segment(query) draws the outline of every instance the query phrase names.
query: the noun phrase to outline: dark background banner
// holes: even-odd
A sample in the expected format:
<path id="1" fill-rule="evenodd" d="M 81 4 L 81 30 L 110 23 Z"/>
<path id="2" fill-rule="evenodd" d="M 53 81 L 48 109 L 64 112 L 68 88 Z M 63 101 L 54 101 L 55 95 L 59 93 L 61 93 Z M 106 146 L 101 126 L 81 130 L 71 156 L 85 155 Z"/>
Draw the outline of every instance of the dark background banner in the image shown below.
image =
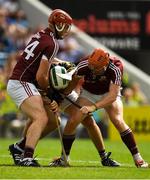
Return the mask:
<path id="1" fill-rule="evenodd" d="M 150 74 L 150 70 L 144 67 L 143 63 L 141 63 L 141 58 L 145 58 L 144 64 L 149 62 L 149 58 L 150 54 L 149 55 L 150 43 L 150 1 L 122 1 L 90 0 L 62 0 L 46 1 L 42 0 L 42 2 L 49 6 L 51 9 L 60 8 L 66 10 L 74 19 L 74 24 L 79 28 L 90 35 L 109 48 L 126 58 L 134 64 L 135 64 L 145 71 Z"/>

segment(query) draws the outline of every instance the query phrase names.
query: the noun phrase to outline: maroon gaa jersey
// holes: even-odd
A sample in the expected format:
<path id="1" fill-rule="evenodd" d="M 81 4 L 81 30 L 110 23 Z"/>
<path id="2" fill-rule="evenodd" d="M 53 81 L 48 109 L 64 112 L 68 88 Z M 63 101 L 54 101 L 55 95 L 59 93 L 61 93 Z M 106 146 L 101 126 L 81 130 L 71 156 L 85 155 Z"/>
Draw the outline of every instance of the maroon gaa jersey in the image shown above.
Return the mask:
<path id="1" fill-rule="evenodd" d="M 36 74 L 37 72 L 42 58 L 45 59 L 47 59 L 51 64 L 51 61 L 56 55 L 59 49 L 58 42 L 55 38 L 53 33 L 49 30 L 51 29 L 46 28 L 46 29 L 36 33 L 37 34 L 33 35 L 30 41 L 27 45 L 23 52 L 19 57 L 17 61 L 17 63 L 10 78 L 11 79 L 15 80 L 24 81 L 32 83 L 34 83 L 34 82 L 36 78 Z"/>
<path id="2" fill-rule="evenodd" d="M 105 72 L 101 75 L 93 75 L 92 71 L 88 68 L 88 62 L 87 58 L 82 59 L 77 66 L 77 75 L 83 75 L 84 77 L 84 79 L 83 88 L 89 92 L 96 95 L 100 95 L 105 93 L 109 91 L 109 87 L 110 83 L 111 82 L 119 86 L 121 86 L 122 80 L 123 70 L 123 66 L 122 62 L 114 57 L 110 57 L 110 62 Z"/>

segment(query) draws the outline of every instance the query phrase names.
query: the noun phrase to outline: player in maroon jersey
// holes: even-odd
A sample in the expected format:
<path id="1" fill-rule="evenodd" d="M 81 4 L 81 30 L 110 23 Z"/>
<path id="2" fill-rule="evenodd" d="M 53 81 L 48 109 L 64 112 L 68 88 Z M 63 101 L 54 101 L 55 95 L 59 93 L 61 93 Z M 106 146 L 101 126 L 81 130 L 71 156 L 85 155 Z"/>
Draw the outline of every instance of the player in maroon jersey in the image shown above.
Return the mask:
<path id="1" fill-rule="evenodd" d="M 20 161 L 19 157 L 17 161 L 18 154 L 14 152 L 16 151 L 14 145 L 8 147 L 13 157 L 16 161 L 15 163 L 21 166 L 39 166 L 38 162 L 33 158 L 34 150 L 42 133 L 45 128 L 49 127 L 54 129 L 57 127 L 55 121 L 52 122 L 52 116 L 54 116 L 50 110 L 50 107 L 55 113 L 58 109 L 58 106 L 55 100 L 49 105 L 44 103 L 42 98 L 37 88 L 37 87 L 43 89 L 47 92 L 47 88 L 49 84 L 47 77 L 48 71 L 53 59 L 57 54 L 59 48 L 58 44 L 57 39 L 63 39 L 69 34 L 72 23 L 72 19 L 69 14 L 64 11 L 59 9 L 53 10 L 48 19 L 49 24 L 47 28 L 33 35 L 30 41 L 19 58 L 11 76 L 8 82 L 7 89 L 9 94 L 18 106 L 30 119 L 30 123 L 26 133 L 26 138 L 24 138 L 25 146 L 23 157 Z M 51 126 L 48 126 L 49 122 Z"/>
<path id="2" fill-rule="evenodd" d="M 91 113 L 98 109 L 104 108 L 108 114 L 110 119 L 120 134 L 122 140 L 125 144 L 131 153 L 133 157 L 136 167 L 149 167 L 148 163 L 144 161 L 140 154 L 131 129 L 129 127 L 125 122 L 123 118 L 123 107 L 121 99 L 120 91 L 122 80 L 123 70 L 123 66 L 122 62 L 118 59 L 114 57 L 110 57 L 108 53 L 101 49 L 95 49 L 92 54 L 85 58 L 78 64 L 77 69 L 76 75 L 80 76 L 84 76 L 83 88 L 79 98 L 76 103 L 82 107 L 80 110 L 74 105 L 68 107 L 67 111 L 70 116 L 64 129 L 63 136 L 63 141 L 65 150 L 67 155 L 69 156 L 72 144 L 75 138 L 75 131 L 78 124 L 82 122 L 86 127 L 90 128 L 94 122 L 89 115 Z M 56 166 L 63 164 L 63 155 L 58 159 L 54 161 L 49 165 Z M 96 147 L 98 146 L 96 137 L 93 141 Z M 100 156 L 105 157 L 105 152 L 100 152 Z"/>

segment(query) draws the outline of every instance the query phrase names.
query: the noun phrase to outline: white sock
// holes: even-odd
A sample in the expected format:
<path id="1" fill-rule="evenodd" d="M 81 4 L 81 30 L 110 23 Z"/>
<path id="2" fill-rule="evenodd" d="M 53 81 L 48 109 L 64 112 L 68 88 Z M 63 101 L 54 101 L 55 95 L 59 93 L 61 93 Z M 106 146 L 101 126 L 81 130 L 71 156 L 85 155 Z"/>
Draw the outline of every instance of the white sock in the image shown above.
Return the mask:
<path id="1" fill-rule="evenodd" d="M 69 160 L 69 155 L 66 155 L 66 158 L 68 162 Z M 65 160 L 64 159 L 64 155 L 61 155 L 61 159 Z"/>
<path id="2" fill-rule="evenodd" d="M 135 154 L 133 155 L 133 159 L 136 161 L 143 160 L 142 155 L 141 157 L 140 153 Z"/>

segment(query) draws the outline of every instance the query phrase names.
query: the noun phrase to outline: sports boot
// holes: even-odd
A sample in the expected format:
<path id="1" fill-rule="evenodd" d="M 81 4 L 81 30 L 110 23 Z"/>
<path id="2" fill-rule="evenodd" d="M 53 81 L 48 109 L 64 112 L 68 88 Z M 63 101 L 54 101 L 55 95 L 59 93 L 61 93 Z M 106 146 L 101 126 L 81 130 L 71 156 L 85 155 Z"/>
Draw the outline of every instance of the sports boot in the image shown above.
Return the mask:
<path id="1" fill-rule="evenodd" d="M 106 156 L 101 160 L 101 162 L 103 166 L 116 167 L 121 166 L 119 165 L 121 164 L 116 161 L 110 158 L 111 152 L 108 152 Z"/>
<path id="2" fill-rule="evenodd" d="M 11 154 L 14 161 L 14 164 L 17 165 L 19 164 L 17 163 L 19 163 L 22 156 L 22 153 L 25 151 L 23 150 L 16 144 L 11 144 L 13 145 L 10 145 L 8 150 L 10 151 L 10 155 Z"/>
<path id="3" fill-rule="evenodd" d="M 135 160 L 135 164 L 137 167 L 138 168 L 150 168 L 150 165 L 146 162 L 143 160 Z"/>
<path id="4" fill-rule="evenodd" d="M 40 165 L 37 160 L 36 160 L 33 158 L 23 158 L 22 160 L 21 158 L 18 164 L 20 166 L 29 166 L 36 167 L 40 167 Z"/>
<path id="5" fill-rule="evenodd" d="M 70 166 L 69 163 L 69 161 L 67 161 L 67 165 L 64 160 L 64 159 L 61 158 L 58 158 L 54 159 L 51 163 L 50 161 L 49 166 L 54 167 L 61 167 Z"/>

